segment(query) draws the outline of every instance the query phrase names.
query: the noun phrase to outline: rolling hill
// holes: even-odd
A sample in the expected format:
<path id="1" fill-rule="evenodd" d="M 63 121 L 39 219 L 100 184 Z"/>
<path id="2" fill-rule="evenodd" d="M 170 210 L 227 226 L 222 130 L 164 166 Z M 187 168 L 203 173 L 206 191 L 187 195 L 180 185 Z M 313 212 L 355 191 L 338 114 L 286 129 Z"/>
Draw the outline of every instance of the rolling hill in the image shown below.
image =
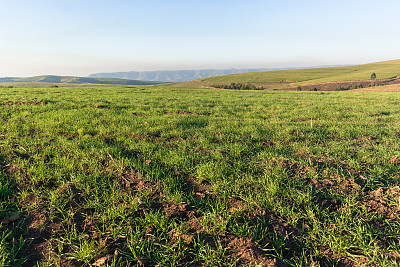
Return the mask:
<path id="1" fill-rule="evenodd" d="M 14 77 L 0 78 L 0 83 L 17 83 L 22 82 L 27 83 L 25 82 L 38 83 L 51 83 L 72 84 L 88 84 L 121 85 L 152 85 L 159 84 L 162 82 L 148 81 L 142 81 L 125 79 L 111 78 L 95 78 L 83 77 L 65 76 L 45 75 L 43 76 L 26 77 L 24 78 Z"/>
<path id="2" fill-rule="evenodd" d="M 353 66 L 335 67 L 323 68 L 297 69 L 249 73 L 236 74 L 204 78 L 196 80 L 196 83 L 200 84 L 225 83 L 245 83 L 274 84 L 278 86 L 280 84 L 286 84 L 283 86 L 294 86 L 312 84 L 333 83 L 337 82 L 360 81 L 369 80 L 372 73 L 376 73 L 376 79 L 388 79 L 400 76 L 400 60 L 392 60 L 388 61 Z"/>

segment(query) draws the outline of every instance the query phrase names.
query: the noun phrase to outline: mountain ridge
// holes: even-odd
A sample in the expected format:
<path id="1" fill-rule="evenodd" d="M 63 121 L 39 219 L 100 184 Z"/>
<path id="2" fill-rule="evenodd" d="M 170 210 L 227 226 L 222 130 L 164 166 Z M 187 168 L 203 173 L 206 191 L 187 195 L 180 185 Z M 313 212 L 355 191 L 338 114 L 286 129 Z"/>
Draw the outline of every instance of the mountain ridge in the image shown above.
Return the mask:
<path id="1" fill-rule="evenodd" d="M 24 77 L 10 77 L 0 78 L 0 83 L 36 82 L 68 84 L 88 84 L 121 85 L 153 85 L 163 83 L 156 81 L 147 81 L 126 79 L 112 78 L 96 78 L 88 77 L 68 76 L 46 75 L 40 75 L 42 76 Z"/>
<path id="2" fill-rule="evenodd" d="M 234 68 L 228 69 L 210 69 L 188 70 L 168 70 L 146 71 L 138 71 L 116 72 L 104 72 L 91 74 L 87 77 L 98 78 L 117 78 L 137 80 L 153 81 L 170 82 L 185 82 L 203 78 L 225 75 L 245 73 L 256 72 L 279 70 L 297 69 L 297 67 L 287 67 L 285 68 L 254 68 L 238 69 Z M 305 68 L 313 68 L 322 67 L 324 66 L 317 66 L 313 67 L 302 67 Z M 325 67 L 335 67 L 339 65 L 330 65 Z"/>

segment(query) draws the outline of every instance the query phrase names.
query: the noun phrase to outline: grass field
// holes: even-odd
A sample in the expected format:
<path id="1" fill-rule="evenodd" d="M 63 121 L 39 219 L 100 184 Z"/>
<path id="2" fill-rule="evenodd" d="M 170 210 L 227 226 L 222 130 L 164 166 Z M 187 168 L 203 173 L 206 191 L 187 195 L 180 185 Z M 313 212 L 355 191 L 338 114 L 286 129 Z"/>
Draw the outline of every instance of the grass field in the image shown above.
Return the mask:
<path id="1" fill-rule="evenodd" d="M 344 92 L 308 92 L 242 91 L 168 87 L 104 87 L 32 88 L 28 89 L 0 88 L 0 266 L 60 266 L 183 266 L 396 266 L 400 261 L 400 223 L 398 218 L 400 202 L 399 174 L 400 164 L 400 95 L 393 93 L 348 91 Z"/>
<path id="2" fill-rule="evenodd" d="M 210 77 L 210 78 L 199 79 L 198 82 L 211 83 L 228 83 L 232 82 L 241 83 L 278 83 L 282 81 L 286 81 L 292 84 L 293 86 L 309 84 L 316 84 L 330 82 L 357 81 L 362 80 L 369 80 L 372 73 L 376 73 L 377 79 L 383 79 L 400 76 L 400 60 L 392 60 L 390 61 L 380 62 L 362 65 L 341 67 L 325 68 L 299 69 L 249 73 Z"/>

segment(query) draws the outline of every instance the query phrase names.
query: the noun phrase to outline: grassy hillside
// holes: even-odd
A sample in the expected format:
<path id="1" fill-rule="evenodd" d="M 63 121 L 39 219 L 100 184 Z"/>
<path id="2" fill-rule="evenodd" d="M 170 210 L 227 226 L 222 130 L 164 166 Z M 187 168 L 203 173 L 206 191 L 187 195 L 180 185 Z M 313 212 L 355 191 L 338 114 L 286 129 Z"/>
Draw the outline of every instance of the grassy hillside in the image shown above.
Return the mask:
<path id="1" fill-rule="evenodd" d="M 248 83 L 278 83 L 282 81 L 288 81 L 289 83 L 298 85 L 319 83 L 351 81 L 368 80 L 373 72 L 377 74 L 377 79 L 391 78 L 392 77 L 400 76 L 400 60 L 393 60 L 391 61 L 380 62 L 362 65 L 326 68 L 302 69 L 259 72 L 252 73 L 238 74 L 219 76 L 201 79 L 198 81 L 207 82 L 223 82 L 227 83 L 231 82 Z"/>
<path id="2" fill-rule="evenodd" d="M 0 266 L 105 266 L 352 266 L 397 266 L 400 262 L 399 186 L 400 160 L 400 97 L 399 93 L 340 92 L 239 91 L 157 86 L 153 87 L 95 87 L 28 89 L 2 88 L 0 94 Z"/>
<path id="3" fill-rule="evenodd" d="M 0 78 L 0 83 L 21 82 L 51 83 L 74 84 L 110 84 L 131 85 L 149 85 L 160 84 L 160 82 L 156 82 L 133 80 L 114 78 L 92 78 L 84 77 L 64 76 L 46 75 L 44 76 L 39 76 L 20 78 Z"/>

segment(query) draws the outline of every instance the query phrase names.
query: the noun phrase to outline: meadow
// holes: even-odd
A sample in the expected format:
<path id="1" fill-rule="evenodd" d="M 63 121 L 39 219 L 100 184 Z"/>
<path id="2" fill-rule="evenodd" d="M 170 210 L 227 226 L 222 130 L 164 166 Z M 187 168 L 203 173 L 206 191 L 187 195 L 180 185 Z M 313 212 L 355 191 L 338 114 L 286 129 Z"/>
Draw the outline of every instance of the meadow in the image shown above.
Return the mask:
<path id="1" fill-rule="evenodd" d="M 339 82 L 356 81 L 369 80 L 372 73 L 375 73 L 377 79 L 386 79 L 399 76 L 399 70 L 400 60 L 392 60 L 390 61 L 378 62 L 361 65 L 337 67 L 323 68 L 297 69 L 272 71 L 248 73 L 236 74 L 205 78 L 196 80 L 198 84 L 228 83 L 232 82 L 247 83 L 273 84 L 277 88 L 282 85 L 282 82 L 286 83 L 286 88 L 288 85 L 295 86 L 299 86 L 307 84 L 317 84 L 331 82 Z"/>
<path id="2" fill-rule="evenodd" d="M 144 266 L 396 266 L 400 261 L 400 225 L 398 217 L 400 202 L 400 97 L 397 93 L 348 91 L 342 92 L 243 91 L 167 86 L 131 87 L 0 88 L 0 266 Z"/>

